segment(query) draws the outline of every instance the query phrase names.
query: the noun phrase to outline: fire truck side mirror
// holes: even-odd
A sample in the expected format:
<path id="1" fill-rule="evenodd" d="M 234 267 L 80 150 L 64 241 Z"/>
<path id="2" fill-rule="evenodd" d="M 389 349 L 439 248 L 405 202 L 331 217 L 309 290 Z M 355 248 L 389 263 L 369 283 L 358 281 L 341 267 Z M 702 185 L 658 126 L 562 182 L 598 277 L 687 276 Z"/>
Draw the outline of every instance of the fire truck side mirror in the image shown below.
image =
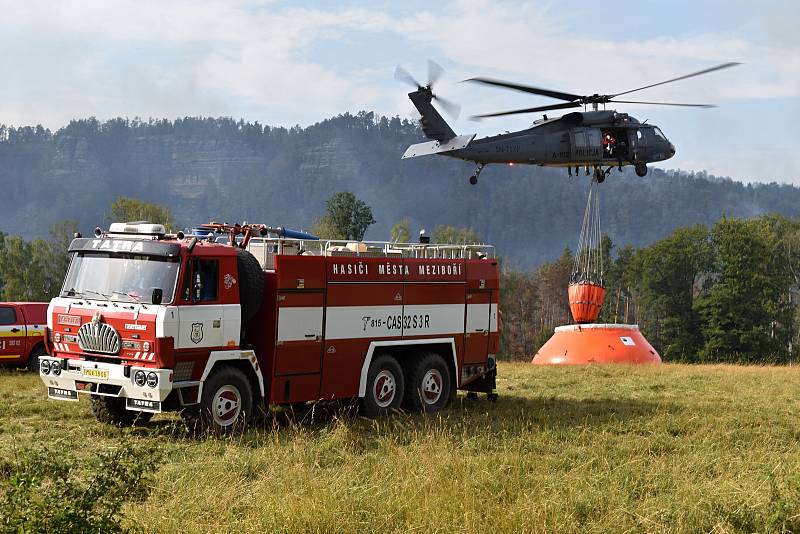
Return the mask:
<path id="1" fill-rule="evenodd" d="M 154 288 L 152 294 L 151 300 L 152 304 L 157 305 L 161 304 L 163 297 L 163 289 L 159 288 Z"/>

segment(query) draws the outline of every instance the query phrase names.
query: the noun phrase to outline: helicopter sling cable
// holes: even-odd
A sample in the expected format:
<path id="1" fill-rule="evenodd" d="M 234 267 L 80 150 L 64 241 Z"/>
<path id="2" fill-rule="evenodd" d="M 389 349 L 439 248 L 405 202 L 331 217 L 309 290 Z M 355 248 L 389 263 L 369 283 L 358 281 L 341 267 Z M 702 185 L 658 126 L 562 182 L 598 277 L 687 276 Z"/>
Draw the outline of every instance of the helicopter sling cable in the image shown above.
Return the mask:
<path id="1" fill-rule="evenodd" d="M 590 187 L 577 247 L 574 259 L 568 291 L 570 306 L 573 317 L 577 323 L 587 323 L 595 321 L 599 314 L 605 294 L 605 288 L 603 281 L 602 235 L 600 224 L 599 193 L 596 189 L 596 181 L 592 180 Z"/>

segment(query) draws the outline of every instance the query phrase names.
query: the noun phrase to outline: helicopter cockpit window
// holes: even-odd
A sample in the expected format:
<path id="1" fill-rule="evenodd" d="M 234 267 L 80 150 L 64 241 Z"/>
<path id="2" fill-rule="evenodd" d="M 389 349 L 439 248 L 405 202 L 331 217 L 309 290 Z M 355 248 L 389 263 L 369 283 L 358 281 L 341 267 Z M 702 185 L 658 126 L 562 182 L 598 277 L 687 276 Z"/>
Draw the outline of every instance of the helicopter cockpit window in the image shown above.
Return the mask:
<path id="1" fill-rule="evenodd" d="M 654 130 L 656 137 L 657 137 L 663 140 L 667 140 L 665 136 L 658 127 L 656 127 L 652 130 Z"/>

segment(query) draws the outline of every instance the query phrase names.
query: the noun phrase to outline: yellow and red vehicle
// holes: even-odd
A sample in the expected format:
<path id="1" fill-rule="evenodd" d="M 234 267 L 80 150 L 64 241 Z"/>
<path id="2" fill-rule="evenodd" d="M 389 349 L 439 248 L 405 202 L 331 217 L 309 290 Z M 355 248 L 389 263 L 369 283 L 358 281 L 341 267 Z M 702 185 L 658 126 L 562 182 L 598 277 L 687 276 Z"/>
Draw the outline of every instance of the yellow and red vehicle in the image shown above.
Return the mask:
<path id="1" fill-rule="evenodd" d="M 36 302 L 1 302 L 0 307 L 0 364 L 14 366 L 25 366 L 34 372 L 39 370 L 39 358 L 46 354 L 44 342 L 44 335 L 48 303 Z"/>
<path id="2" fill-rule="evenodd" d="M 191 424 L 223 432 L 240 427 L 259 407 L 329 399 L 358 398 L 364 414 L 378 417 L 402 406 L 431 412 L 443 408 L 457 389 L 496 395 L 494 357 L 498 347 L 498 266 L 491 246 L 339 242 L 292 238 L 262 225 L 205 224 L 206 236 L 167 235 L 160 225 L 115 223 L 107 233 L 97 230 L 94 238 L 78 238 L 70 245 L 71 261 L 61 295 L 51 301 L 48 313 L 48 338 L 52 356 L 43 358 L 40 373 L 51 398 L 77 401 L 80 394 L 88 394 L 99 420 L 125 425 L 163 411 L 180 411 Z"/>

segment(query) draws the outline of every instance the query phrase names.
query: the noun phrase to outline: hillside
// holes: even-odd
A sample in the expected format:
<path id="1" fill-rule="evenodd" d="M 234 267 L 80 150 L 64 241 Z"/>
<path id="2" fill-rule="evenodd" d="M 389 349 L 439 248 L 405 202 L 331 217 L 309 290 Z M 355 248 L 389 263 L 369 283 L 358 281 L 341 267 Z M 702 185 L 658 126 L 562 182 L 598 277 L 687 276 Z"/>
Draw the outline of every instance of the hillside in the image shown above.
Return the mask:
<path id="1" fill-rule="evenodd" d="M 403 217 L 410 217 L 413 229 L 444 224 L 473 227 L 515 267 L 527 268 L 557 256 L 566 245 L 574 249 L 585 200 L 588 177 L 568 179 L 564 171 L 523 166 L 486 168 L 477 187 L 466 183 L 472 166 L 465 162 L 433 157 L 402 161 L 398 158 L 409 144 L 423 140 L 415 123 L 365 114 L 339 116 L 305 128 L 274 128 L 227 119 L 185 119 L 142 122 L 119 119 L 101 123 L 93 119 L 75 121 L 54 133 L 42 128 L 0 128 L 0 231 L 32 237 L 45 234 L 53 222 L 76 217 L 86 230 L 108 223 L 105 210 L 117 195 L 132 196 L 169 206 L 178 220 L 188 225 L 208 220 L 247 221 L 306 228 L 323 212 L 325 199 L 336 191 L 351 190 L 373 208 L 377 222 L 367 233 L 366 239 L 386 239 L 390 227 Z M 615 243 L 642 246 L 667 235 L 677 227 L 695 223 L 712 224 L 723 215 L 750 216 L 772 211 L 792 216 L 800 213 L 800 188 L 783 185 L 746 185 L 726 179 L 654 171 L 645 178 L 614 172 L 602 186 L 602 225 Z"/>

